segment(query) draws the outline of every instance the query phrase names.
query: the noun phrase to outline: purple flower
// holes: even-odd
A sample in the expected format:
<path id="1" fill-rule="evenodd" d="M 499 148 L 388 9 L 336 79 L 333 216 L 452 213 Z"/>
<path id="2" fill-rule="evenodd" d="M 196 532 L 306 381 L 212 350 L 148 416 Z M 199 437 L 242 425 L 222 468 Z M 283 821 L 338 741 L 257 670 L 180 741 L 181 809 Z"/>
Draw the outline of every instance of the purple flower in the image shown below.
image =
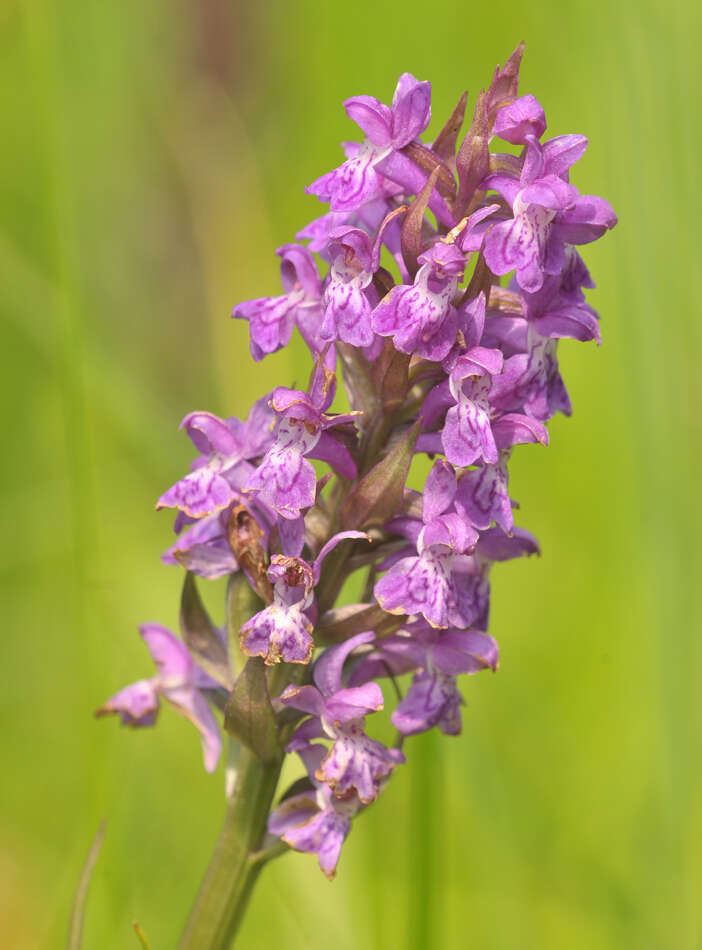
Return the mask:
<path id="1" fill-rule="evenodd" d="M 486 300 L 485 295 L 482 291 L 478 296 L 463 302 L 457 311 L 457 339 L 449 352 L 442 362 L 443 368 L 449 376 L 460 358 L 479 345 L 483 336 L 486 313 Z M 448 385 L 443 386 L 444 393 L 448 390 Z M 452 401 L 449 397 L 446 405 L 450 405 Z"/>
<path id="2" fill-rule="evenodd" d="M 592 288 L 596 286 L 581 256 L 574 246 L 566 245 L 566 263 L 564 269 L 559 276 L 559 292 L 568 299 L 582 301 L 586 298 L 581 288 Z"/>
<path id="3" fill-rule="evenodd" d="M 504 373 L 494 381 L 490 398 L 493 406 L 508 412 L 520 411 L 542 422 L 546 421 L 559 411 L 568 416 L 572 410 L 570 400 L 559 370 L 557 358 L 557 339 L 543 337 L 530 325 L 528 332 L 528 352 L 510 357 L 505 363 Z"/>
<path id="4" fill-rule="evenodd" d="M 258 494 L 261 499 L 284 519 L 298 519 L 301 511 L 312 506 L 315 500 L 316 478 L 314 467 L 305 457 L 316 446 L 321 434 L 321 427 L 318 422 L 310 422 L 301 415 L 293 414 L 294 411 L 281 417 L 274 444 L 267 452 L 260 465 L 247 481 L 245 491 Z"/>
<path id="5" fill-rule="evenodd" d="M 465 256 L 455 245 L 440 242 L 418 257 L 420 266 L 412 286 L 395 286 L 372 313 L 372 327 L 379 335 L 392 337 L 395 348 L 401 352 L 416 355 L 434 361 L 442 361 L 456 341 L 457 317 L 452 301 L 465 267 Z"/>
<path id="6" fill-rule="evenodd" d="M 477 529 L 483 530 L 488 528 L 494 520 L 507 532 L 511 531 L 514 521 L 511 502 L 508 491 L 508 476 L 507 461 L 509 457 L 509 451 L 501 451 L 495 464 L 483 464 L 465 473 L 458 482 L 456 506 Z"/>
<path id="7" fill-rule="evenodd" d="M 382 180 L 379 196 L 351 212 L 329 212 L 313 220 L 296 234 L 297 239 L 309 240 L 309 249 L 316 252 L 327 261 L 329 260 L 329 244 L 331 233 L 344 227 L 356 227 L 370 234 L 378 232 L 384 220 L 390 212 L 396 210 L 397 205 L 391 200 L 402 193 L 402 189 L 388 180 Z M 384 242 L 393 255 L 399 256 L 399 223 L 395 222 L 383 238 Z M 357 154 L 359 147 L 356 143 L 345 143 L 344 147 L 348 156 L 352 157 Z"/>
<path id="8" fill-rule="evenodd" d="M 268 450 L 257 469 L 250 475 L 244 487 L 245 492 L 253 493 L 283 519 L 297 520 L 302 510 L 311 507 L 315 502 L 316 476 L 314 468 L 306 457 L 314 452 L 314 457 L 322 459 L 347 478 L 354 478 L 357 473 L 355 462 L 344 443 L 330 436 L 326 430 L 352 422 L 356 413 L 334 416 L 326 413 L 334 397 L 335 377 L 319 360 L 313 372 L 308 393 L 280 387 L 272 394 L 271 405 L 280 418 L 274 443 Z"/>
<path id="9" fill-rule="evenodd" d="M 179 565 L 204 578 L 216 579 L 238 570 L 238 565 L 230 547 L 227 536 L 227 521 L 230 508 L 204 517 L 190 524 L 173 545 L 166 550 L 162 556 L 162 562 L 171 565 Z"/>
<path id="10" fill-rule="evenodd" d="M 274 555 L 267 573 L 273 585 L 273 603 L 252 617 L 242 628 L 240 634 L 242 652 L 250 656 L 261 655 L 269 666 L 275 664 L 281 660 L 292 663 L 309 663 L 314 647 L 312 636 L 312 623 L 305 612 L 312 604 L 313 575 L 310 566 L 299 558 Z"/>
<path id="11" fill-rule="evenodd" d="M 246 477 L 254 470 L 248 461 L 263 454 L 273 440 L 272 431 L 274 416 L 268 405 L 269 396 L 264 396 L 255 403 L 247 420 L 243 422 L 235 418 L 224 420 L 208 412 L 194 412 L 187 415 L 181 423 L 200 455 L 193 464 L 191 472 L 172 486 L 158 501 L 156 507 L 176 507 L 192 518 L 199 518 L 221 510 L 237 499 Z"/>
<path id="12" fill-rule="evenodd" d="M 246 421 L 194 411 L 182 422 L 198 453 L 188 473 L 162 495 L 157 506 L 176 508 L 175 540 L 162 559 L 208 579 L 243 572 L 227 584 L 227 617 L 237 619 L 241 652 L 252 659 L 236 680 L 228 663 L 228 642 L 208 617 L 190 573 L 185 577 L 181 609 L 184 644 L 161 626 L 141 628 L 158 670 L 115 694 L 97 714 L 118 714 L 126 726 L 154 725 L 163 696 L 200 731 L 207 770 L 216 768 L 221 739 L 212 706 L 226 710 L 227 732 L 280 776 L 279 742 L 301 756 L 306 772 L 270 813 L 267 829 L 298 851 L 314 854 L 326 876 L 333 878 L 353 817 L 375 799 L 403 758 L 404 738 L 434 728 L 453 736 L 462 728 L 460 676 L 498 667 L 498 644 L 488 633 L 491 570 L 497 562 L 538 553 L 537 540 L 514 523 L 508 467 L 514 445 L 549 442 L 545 423 L 556 411 L 571 412 L 556 349 L 561 338 L 600 341 L 599 315 L 586 303 L 585 290 L 595 285 L 576 247 L 596 239 L 617 221 L 605 200 L 581 194 L 570 182 L 570 170 L 588 146 L 585 137 L 571 134 L 540 143 L 547 127 L 544 111 L 533 95 L 518 96 L 521 43 L 476 102 L 469 130 L 461 138 L 465 93 L 430 147 L 419 140 L 430 119 L 430 84 L 402 74 L 390 107 L 367 95 L 346 100 L 346 112 L 361 127 L 364 141 L 343 143 L 346 161 L 307 188 L 331 207 L 295 235 L 298 242 L 279 247 L 282 293 L 239 303 L 232 316 L 249 321 L 251 353 L 257 361 L 289 344 L 296 326 L 312 352 L 314 367 L 306 389 L 280 386 L 254 406 Z M 394 748 L 370 737 L 367 716 L 382 709 L 384 677 L 391 677 L 399 697 L 390 720 L 397 730 Z M 416 454 L 433 459 L 422 493 L 411 489 Z M 368 569 L 362 603 L 345 603 L 348 581 Z M 337 362 L 351 411 L 333 414 Z M 256 836 L 250 860 L 263 862 L 279 850 Z M 518 154 L 489 154 L 493 135 L 517 147 Z M 227 785 L 233 802 L 249 783 L 244 759 L 239 781 Z M 325 563 L 326 556 L 345 539 L 354 544 Z M 253 695 L 265 677 L 263 703 Z M 251 593 L 260 607 L 244 610 Z"/>
<path id="13" fill-rule="evenodd" d="M 228 418 L 227 423 L 238 441 L 242 458 L 246 460 L 250 460 L 261 457 L 273 441 L 273 432 L 275 421 L 275 415 L 270 405 L 271 393 L 267 393 L 255 401 L 246 419 L 242 421 L 235 417 Z"/>
<path id="14" fill-rule="evenodd" d="M 466 552 L 473 549 L 478 538 L 477 532 L 458 514 L 445 511 L 451 505 L 456 489 L 454 470 L 444 462 L 438 461 L 434 466 L 427 480 L 424 503 L 424 525 L 412 519 L 397 519 L 387 527 L 416 540 L 417 555 L 400 558 L 375 585 L 374 594 L 382 608 L 390 613 L 411 615 L 420 614 L 434 627 L 445 628 L 451 625 L 459 627 L 469 627 L 472 618 L 467 614 L 462 591 L 464 576 L 472 563 Z"/>
<path id="15" fill-rule="evenodd" d="M 490 585 L 489 576 L 494 563 L 539 553 L 539 548 L 535 538 L 527 531 L 515 526 L 510 534 L 505 533 L 500 527 L 492 527 L 481 533 L 475 552 L 468 557 L 461 590 L 465 614 L 470 617 L 469 625 L 485 631 L 488 627 L 490 600 Z"/>
<path id="16" fill-rule="evenodd" d="M 236 496 L 229 477 L 242 460 L 239 444 L 226 421 L 206 412 L 194 412 L 185 417 L 181 424 L 202 454 L 195 462 L 192 471 L 173 485 L 157 502 L 157 509 L 164 507 L 177 507 L 191 517 L 197 518 L 225 508 Z"/>
<path id="17" fill-rule="evenodd" d="M 305 189 L 308 193 L 317 195 L 322 201 L 330 201 L 331 212 L 349 212 L 376 197 L 383 187 L 375 166 L 385 157 L 402 148 L 418 136 L 428 125 L 431 113 L 430 107 L 431 85 L 427 82 L 420 82 L 407 72 L 399 78 L 391 108 L 372 97 L 363 95 L 347 99 L 344 104 L 348 116 L 360 126 L 366 137 L 357 153 L 336 169 L 322 176 Z"/>
<path id="18" fill-rule="evenodd" d="M 445 735 L 459 735 L 462 725 L 460 707 L 464 702 L 456 684 L 456 677 L 445 672 L 436 664 L 416 674 L 406 696 L 393 713 L 392 721 L 398 731 L 405 735 L 411 735 L 427 731 L 437 725 Z"/>
<path id="19" fill-rule="evenodd" d="M 262 656 L 267 665 L 274 665 L 280 661 L 305 664 L 310 661 L 315 646 L 311 634 L 313 627 L 312 621 L 315 611 L 313 588 L 319 581 L 322 563 L 327 555 L 342 541 L 352 539 L 370 539 L 363 531 L 344 531 L 336 534 L 325 544 L 312 565 L 297 556 L 273 555 L 268 572 L 268 576 L 273 585 L 273 603 L 256 614 L 241 628 L 240 637 L 242 651 L 250 656 Z"/>
<path id="20" fill-rule="evenodd" d="M 425 482 L 422 503 L 422 518 L 425 525 L 427 525 L 446 512 L 450 507 L 456 495 L 456 474 L 453 466 L 444 460 L 438 459 L 432 467 Z"/>
<path id="21" fill-rule="evenodd" d="M 167 629 L 157 624 L 144 624 L 139 629 L 157 666 L 158 673 L 152 678 L 138 681 L 124 688 L 108 700 L 97 712 L 98 716 L 117 714 L 121 716 L 122 724 L 134 727 L 154 725 L 159 709 L 159 696 L 162 696 L 195 725 L 201 735 L 205 767 L 209 773 L 216 769 L 221 747 L 221 740 L 216 720 L 201 690 L 206 689 L 216 689 L 217 684 L 196 665 L 184 644 Z"/>
<path id="22" fill-rule="evenodd" d="M 457 225 L 455 230 L 457 234 L 455 243 L 464 254 L 476 253 L 482 249 L 487 232 L 492 222 L 487 219 L 500 209 L 499 204 L 492 204 L 479 208 L 464 219 Z"/>
<path id="23" fill-rule="evenodd" d="M 281 258 L 281 282 L 285 292 L 282 296 L 258 298 L 241 303 L 234 308 L 232 317 L 249 320 L 251 353 L 255 361 L 261 361 L 265 355 L 275 352 L 289 343 L 294 325 L 298 326 L 303 336 L 314 353 L 322 349 L 317 338 L 317 331 L 321 315 L 321 282 L 314 258 L 308 249 L 299 244 L 287 244 L 275 251 Z"/>
<path id="24" fill-rule="evenodd" d="M 489 398 L 493 381 L 492 377 L 500 373 L 504 359 L 500 350 L 474 347 L 458 359 L 450 375 L 450 391 L 457 404 L 448 410 L 442 434 L 442 442 L 446 457 L 453 465 L 468 466 L 478 459 L 494 465 L 498 459 L 497 447 L 491 425 L 491 412 Z"/>
<path id="25" fill-rule="evenodd" d="M 315 774 L 318 780 L 329 785 L 336 797 L 343 797 L 352 790 L 356 791 L 361 802 L 368 803 L 374 800 L 378 794 L 380 780 L 391 772 L 397 764 L 404 762 L 404 756 L 399 750 L 389 749 L 379 742 L 371 739 L 364 732 L 366 714 L 383 708 L 382 692 L 376 683 L 368 683 L 362 686 L 343 688 L 342 683 L 342 670 L 347 657 L 357 646 L 373 641 L 374 633 L 368 632 L 359 634 L 325 651 L 316 663 L 313 675 L 315 686 L 288 686 L 280 698 L 283 703 L 313 716 L 312 729 L 305 722 L 294 734 L 289 748 L 303 748 L 310 735 L 325 735 L 334 740 Z"/>
<path id="26" fill-rule="evenodd" d="M 562 278 L 547 278 L 539 291 L 535 294 L 522 294 L 525 316 L 531 327 L 541 336 L 555 339 L 567 338 L 583 341 L 593 340 L 599 345 L 601 341 L 598 313 L 585 302 L 579 284 L 582 276 L 576 274 L 573 268 L 569 267 L 564 288 Z"/>
<path id="27" fill-rule="evenodd" d="M 460 707 L 463 701 L 456 684 L 456 676 L 463 673 L 475 673 L 488 668 L 497 670 L 498 650 L 496 641 L 488 635 L 475 631 L 454 630 L 438 631 L 422 622 L 407 625 L 405 630 L 380 640 L 375 650 L 354 669 L 350 682 L 357 686 L 373 676 L 396 675 L 413 670 L 417 671 L 406 695 L 392 714 L 392 723 L 404 735 L 416 734 L 437 726 L 446 734 L 459 734 L 461 727 Z"/>
<path id="28" fill-rule="evenodd" d="M 309 779 L 314 788 L 283 800 L 268 818 L 268 833 L 279 836 L 295 850 L 317 855 L 320 868 L 330 880 L 334 878 L 343 842 L 351 829 L 351 820 L 363 806 L 356 793 L 352 791 L 338 798 L 328 786 L 315 778 L 315 772 L 321 765 L 324 752 L 323 747 L 310 745 L 299 752 L 308 770 Z"/>
<path id="29" fill-rule="evenodd" d="M 309 250 L 316 252 L 328 260 L 327 249 L 331 232 L 347 224 L 352 213 L 328 212 L 311 221 L 295 235 L 298 240 L 307 240 Z"/>
<path id="30" fill-rule="evenodd" d="M 369 237 L 365 232 L 357 228 L 347 226 L 333 230 L 329 237 L 328 251 L 331 263 L 329 279 L 325 286 L 323 298 L 324 317 L 320 330 L 320 337 L 328 341 L 338 339 L 357 347 L 371 346 L 375 338 L 370 322 L 371 304 L 365 292 L 378 265 Z"/>
<path id="31" fill-rule="evenodd" d="M 543 108 L 533 95 L 527 94 L 515 100 L 498 111 L 494 122 L 493 133 L 504 140 L 514 144 L 526 145 L 529 135 L 539 139 L 546 129 L 547 125 Z"/>
<path id="32" fill-rule="evenodd" d="M 512 170 L 489 175 L 483 183 L 484 187 L 496 189 L 512 207 L 514 218 L 495 225 L 486 237 L 484 253 L 486 261 L 493 273 L 503 275 L 514 269 L 520 287 L 528 293 L 535 293 L 541 288 L 545 275 L 558 275 L 566 266 L 565 245 L 587 243 L 594 240 L 616 224 L 616 216 L 606 200 L 593 196 L 583 196 L 566 180 L 569 168 L 581 157 L 587 146 L 587 138 L 579 135 L 559 136 L 541 145 L 532 134 L 527 134 L 526 154 L 520 171 L 518 161 L 511 156 L 505 156 L 507 168 Z"/>

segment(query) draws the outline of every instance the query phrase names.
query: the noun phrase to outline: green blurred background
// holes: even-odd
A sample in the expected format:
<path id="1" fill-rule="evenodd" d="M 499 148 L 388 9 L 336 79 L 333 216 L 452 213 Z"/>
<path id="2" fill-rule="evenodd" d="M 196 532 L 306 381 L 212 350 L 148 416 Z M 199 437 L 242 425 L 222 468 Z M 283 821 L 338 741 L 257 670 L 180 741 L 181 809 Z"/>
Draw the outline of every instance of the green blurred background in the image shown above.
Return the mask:
<path id="1" fill-rule="evenodd" d="M 228 320 L 234 302 L 279 291 L 276 248 L 323 208 L 302 187 L 339 162 L 339 141 L 356 134 L 339 103 L 364 91 L 388 101 L 401 70 L 432 80 L 434 131 L 465 87 L 473 97 L 522 38 L 527 44 L 521 87 L 543 100 L 551 133 L 585 132 L 592 144 L 572 179 L 582 191 L 608 196 L 620 217 L 619 227 L 585 255 L 600 288 L 591 297 L 603 317 L 604 347 L 563 344 L 562 364 L 575 409 L 572 420 L 554 419 L 551 448 L 517 450 L 510 488 L 522 507 L 520 521 L 542 541 L 543 557 L 496 568 L 492 628 L 502 647 L 501 673 L 467 680 L 464 733 L 458 740 L 431 736 L 409 740 L 409 761 L 347 840 L 337 880 L 330 886 L 308 856 L 289 855 L 265 870 L 242 932 L 241 947 L 415 948 L 685 950 L 702 946 L 702 766 L 700 762 L 700 417 L 699 186 L 700 6 L 686 0 L 472 5 L 357 0 L 354 4 L 196 0 L 102 3 L 91 0 L 6 0 L 0 7 L 0 190 L 0 310 L 3 325 L 2 608 L 1 944 L 14 950 L 61 947 L 77 876 L 101 817 L 109 824 L 87 907 L 85 949 L 137 948 L 131 921 L 140 920 L 155 950 L 173 948 L 223 814 L 223 775 L 206 776 L 193 727 L 165 709 L 157 729 L 132 734 L 91 714 L 116 688 L 151 671 L 136 625 L 148 618 L 176 626 L 180 575 L 158 561 L 170 538 L 171 515 L 153 513 L 154 499 L 184 471 L 192 452 L 176 425 L 194 407 L 240 416 L 264 390 L 307 375 L 307 359 L 298 345 L 256 366 L 249 358 L 246 325 Z"/>

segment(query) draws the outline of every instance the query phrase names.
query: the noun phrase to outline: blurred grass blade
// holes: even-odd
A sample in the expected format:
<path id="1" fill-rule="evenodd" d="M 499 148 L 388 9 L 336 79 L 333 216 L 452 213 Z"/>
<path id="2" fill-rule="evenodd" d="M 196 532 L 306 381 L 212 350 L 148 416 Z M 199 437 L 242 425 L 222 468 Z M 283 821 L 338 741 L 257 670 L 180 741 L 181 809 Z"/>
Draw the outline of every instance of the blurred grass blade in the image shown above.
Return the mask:
<path id="1" fill-rule="evenodd" d="M 67 950 L 81 950 L 83 925 L 87 897 L 93 871 L 99 855 L 105 835 L 106 822 L 104 818 L 98 829 L 83 867 L 72 905 L 69 926 L 67 944 Z"/>
<path id="2" fill-rule="evenodd" d="M 412 749 L 414 771 L 412 776 L 410 818 L 411 863 L 407 889 L 410 950 L 426 950 L 426 948 L 443 946 L 442 919 L 444 914 L 442 879 L 443 812 L 442 789 L 443 783 L 441 750 L 439 744 L 441 737 L 434 730 L 421 736 Z"/>
<path id="3" fill-rule="evenodd" d="M 151 950 L 151 946 L 141 926 L 138 922 L 134 922 L 133 925 L 134 930 L 141 945 L 144 950 Z"/>

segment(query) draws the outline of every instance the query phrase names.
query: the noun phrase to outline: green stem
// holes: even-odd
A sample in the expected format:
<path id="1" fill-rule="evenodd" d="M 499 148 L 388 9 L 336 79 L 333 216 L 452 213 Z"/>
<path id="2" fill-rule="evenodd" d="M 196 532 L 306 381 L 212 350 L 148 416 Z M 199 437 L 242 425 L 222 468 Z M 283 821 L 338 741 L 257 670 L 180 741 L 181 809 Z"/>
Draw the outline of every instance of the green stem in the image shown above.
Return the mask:
<path id="1" fill-rule="evenodd" d="M 178 950 L 228 950 L 232 946 L 258 875 L 266 862 L 261 859 L 262 847 L 267 821 L 282 765 L 282 757 L 270 762 L 263 762 L 252 752 L 243 747 L 239 763 L 236 783 L 214 851 L 186 925 Z"/>
<path id="2" fill-rule="evenodd" d="M 382 450 L 395 423 L 395 413 L 388 411 L 384 411 L 381 406 L 371 419 L 368 428 L 364 434 L 361 446 L 361 458 L 358 475 L 363 476 L 378 462 Z"/>

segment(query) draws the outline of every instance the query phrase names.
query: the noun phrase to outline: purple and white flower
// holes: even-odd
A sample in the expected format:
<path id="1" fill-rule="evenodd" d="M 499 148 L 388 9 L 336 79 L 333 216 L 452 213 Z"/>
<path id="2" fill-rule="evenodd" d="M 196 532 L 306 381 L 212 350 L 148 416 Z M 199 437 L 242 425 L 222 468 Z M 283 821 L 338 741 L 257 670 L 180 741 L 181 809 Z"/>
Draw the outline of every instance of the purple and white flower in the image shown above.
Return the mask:
<path id="1" fill-rule="evenodd" d="M 294 850 L 317 855 L 320 868 L 330 880 L 334 878 L 343 842 L 351 829 L 351 820 L 363 806 L 354 790 L 338 798 L 330 787 L 316 778 L 315 773 L 320 766 L 324 755 L 323 747 L 309 745 L 298 752 L 305 763 L 312 788 L 283 800 L 271 814 L 268 821 L 268 833 L 279 836 Z"/>
<path id="2" fill-rule="evenodd" d="M 370 323 L 371 305 L 366 289 L 372 280 L 373 273 L 377 268 L 376 256 L 368 235 L 357 227 L 343 227 L 333 230 L 329 236 L 328 251 L 331 264 L 329 278 L 325 286 L 323 297 L 323 320 L 319 331 L 322 339 L 329 341 L 338 339 L 356 347 L 366 347 L 372 344 L 375 337 Z"/>
<path id="3" fill-rule="evenodd" d="M 420 266 L 412 286 L 401 285 L 393 288 L 374 310 L 372 316 L 372 328 L 381 336 L 392 337 L 395 348 L 401 352 L 415 355 L 437 362 L 443 360 L 456 341 L 457 327 L 457 315 L 452 301 L 465 267 L 465 256 L 456 245 L 438 242 L 418 258 Z"/>
<path id="4" fill-rule="evenodd" d="M 215 717 L 202 691 L 217 689 L 217 684 L 195 663 L 185 645 L 167 629 L 159 625 L 151 623 L 142 625 L 139 629 L 157 667 L 156 675 L 129 685 L 110 698 L 97 712 L 98 717 L 114 713 L 121 717 L 122 724 L 134 727 L 154 725 L 159 711 L 159 697 L 164 698 L 195 725 L 201 735 L 205 768 L 210 773 L 216 768 L 221 748 L 221 738 Z"/>
<path id="5" fill-rule="evenodd" d="M 272 430 L 275 416 L 269 407 L 269 396 L 264 396 L 255 403 L 247 420 L 243 422 L 235 418 L 224 420 L 208 412 L 194 412 L 187 415 L 181 423 L 197 450 L 201 453 L 191 466 L 192 471 L 177 482 L 159 498 L 156 508 L 175 507 L 191 518 L 199 518 L 220 511 L 239 498 L 246 479 L 254 470 L 251 460 L 261 456 L 273 442 Z"/>
<path id="6" fill-rule="evenodd" d="M 580 135 L 565 135 L 554 138 L 541 145 L 533 133 L 529 131 L 526 135 L 526 154 L 522 164 L 511 156 L 505 156 L 505 170 L 488 175 L 482 186 L 497 190 L 512 208 L 513 218 L 496 224 L 487 235 L 484 252 L 486 261 L 493 273 L 501 275 L 516 269 L 516 281 L 525 292 L 535 293 L 541 288 L 546 275 L 559 275 L 566 265 L 566 245 L 583 244 L 595 240 L 616 224 L 617 219 L 608 202 L 596 196 L 582 196 L 567 180 L 569 168 L 579 160 L 587 147 L 587 139 Z"/>
<path id="7" fill-rule="evenodd" d="M 273 603 L 255 615 L 241 628 L 240 637 L 242 651 L 249 656 L 262 656 L 267 665 L 274 665 L 280 661 L 307 664 L 310 660 L 314 649 L 312 620 L 316 614 L 313 591 L 320 577 L 322 563 L 328 554 L 342 541 L 354 539 L 369 539 L 365 533 L 356 531 L 344 531 L 336 534 L 326 543 L 312 565 L 297 556 L 273 555 L 268 571 L 268 576 L 273 586 Z"/>
<path id="8" fill-rule="evenodd" d="M 326 736 L 332 739 L 332 744 L 315 773 L 317 779 L 329 785 L 336 797 L 342 797 L 354 790 L 364 805 L 374 800 L 378 794 L 380 781 L 405 759 L 398 749 L 390 749 L 365 734 L 365 719 L 368 714 L 383 708 L 383 697 L 379 686 L 373 682 L 357 687 L 342 687 L 342 674 L 344 663 L 355 648 L 373 641 L 373 632 L 364 632 L 350 638 L 343 643 L 326 651 L 316 663 L 313 675 L 315 685 L 287 687 L 280 698 L 284 704 L 312 715 L 311 726 L 305 722 L 294 734 L 289 747 L 293 749 L 304 748 L 309 738 Z"/>
<path id="9" fill-rule="evenodd" d="M 472 563 L 468 553 L 474 549 L 479 534 L 460 514 L 450 510 L 456 493 L 456 481 L 454 469 L 445 462 L 437 461 L 428 476 L 424 498 L 423 523 L 416 519 L 402 518 L 389 522 L 388 527 L 416 543 L 416 554 L 402 557 L 390 566 L 389 570 L 375 585 L 374 594 L 380 605 L 389 613 L 413 615 L 420 614 L 434 627 L 445 628 L 449 626 L 468 627 L 473 619 L 466 611 L 467 606 L 464 595 L 465 575 L 470 571 Z"/>
<path id="10" fill-rule="evenodd" d="M 333 399 L 336 379 L 320 360 L 316 365 L 308 392 L 278 387 L 271 399 L 271 406 L 279 418 L 275 440 L 264 456 L 259 466 L 250 474 L 243 488 L 244 492 L 254 494 L 283 519 L 297 520 L 302 510 L 312 507 L 315 501 L 316 475 L 308 455 L 327 461 L 337 472 L 351 479 L 357 475 L 356 464 L 346 445 L 331 435 L 327 430 L 353 422 L 357 413 L 330 415 L 326 413 Z"/>
<path id="11" fill-rule="evenodd" d="M 386 106 L 373 97 L 362 95 L 345 100 L 344 106 L 349 117 L 359 125 L 366 137 L 356 153 L 338 168 L 322 176 L 306 188 L 307 193 L 317 195 L 322 201 L 330 201 L 331 212 L 349 212 L 372 200 L 382 191 L 383 183 L 376 169 L 378 163 L 395 151 L 400 149 L 419 136 L 429 124 L 430 114 L 431 83 L 419 81 L 409 73 L 404 73 L 399 79 L 391 106 Z"/>
<path id="12" fill-rule="evenodd" d="M 491 408 L 489 398 L 494 377 L 500 373 L 503 363 L 503 355 L 499 350 L 474 347 L 456 361 L 449 378 L 450 391 L 457 404 L 448 410 L 442 434 L 442 443 L 447 459 L 454 465 L 467 466 L 479 459 L 491 465 L 498 461 L 497 447 L 491 425 Z"/>
<path id="13" fill-rule="evenodd" d="M 293 329 L 297 325 L 306 341 L 314 352 L 319 352 L 322 347 L 317 335 L 321 312 L 321 281 L 316 263 L 310 251 L 302 245 L 288 244 L 279 248 L 276 252 L 281 259 L 281 282 L 285 292 L 282 296 L 258 298 L 241 303 L 234 308 L 232 317 L 249 320 L 251 355 L 257 361 L 289 344 Z"/>
<path id="14" fill-rule="evenodd" d="M 599 318 L 584 296 L 594 283 L 576 247 L 600 237 L 617 219 L 606 200 L 580 194 L 569 178 L 588 141 L 578 134 L 541 141 L 547 120 L 538 100 L 518 93 L 521 44 L 477 100 L 469 130 L 459 142 L 464 96 L 431 145 L 419 141 L 430 119 L 430 84 L 402 75 L 390 107 L 367 95 L 346 100 L 346 111 L 365 133 L 362 143 L 345 143 L 346 162 L 307 188 L 331 207 L 297 234 L 298 241 L 280 247 L 282 295 L 241 302 L 232 314 L 249 322 L 251 352 L 255 361 L 288 345 L 297 326 L 314 360 L 307 389 L 279 386 L 255 404 L 246 421 L 192 412 L 182 422 L 198 453 L 189 473 L 163 494 L 156 506 L 176 508 L 175 540 L 162 559 L 212 580 L 241 571 L 227 583 L 227 618 L 238 629 L 242 653 L 254 658 L 235 679 L 224 637 L 209 618 L 190 575 L 186 575 L 180 611 L 185 644 L 157 624 L 141 628 L 158 672 L 121 690 L 101 708 L 131 726 L 153 726 L 163 697 L 199 728 L 207 770 L 215 769 L 222 740 L 210 703 L 226 710 L 226 732 L 271 773 L 270 794 L 281 749 L 299 754 L 307 771 L 269 814 L 268 829 L 296 850 L 316 855 L 323 872 L 332 878 L 353 817 L 376 798 L 403 759 L 404 738 L 435 728 L 454 736 L 462 730 L 460 676 L 497 668 L 498 646 L 488 632 L 491 572 L 497 562 L 539 553 L 535 538 L 515 524 L 508 465 L 515 445 L 549 442 L 545 421 L 571 407 L 558 366 L 557 347 L 562 339 L 600 342 Z M 412 677 L 393 684 L 399 696 L 390 718 L 398 733 L 393 749 L 367 734 L 368 715 L 383 709 L 382 678 Z M 348 580 L 367 571 L 362 602 L 338 606 Z M 333 413 L 337 359 L 351 412 Z M 259 826 L 249 859 L 265 861 L 279 849 L 261 837 Z M 434 461 L 421 493 L 407 487 L 426 459 Z M 520 148 L 520 155 L 489 154 L 494 136 Z M 249 786 L 247 757 L 241 757 L 241 780 L 228 783 L 229 795 Z"/>
<path id="15" fill-rule="evenodd" d="M 557 411 L 569 416 L 572 410 L 571 403 L 560 372 L 557 357 L 557 339 L 543 336 L 530 324 L 527 339 L 527 352 L 510 357 L 505 363 L 504 373 L 492 382 L 491 403 L 495 408 L 507 412 L 521 412 L 541 422 L 548 421 Z"/>
<path id="16" fill-rule="evenodd" d="M 396 676 L 409 671 L 416 671 L 408 692 L 393 712 L 392 722 L 402 735 L 412 735 L 438 726 L 444 734 L 457 735 L 461 728 L 460 706 L 464 703 L 456 684 L 458 674 L 471 674 L 486 669 L 496 670 L 499 652 L 495 639 L 479 631 L 450 629 L 440 632 L 424 622 L 414 622 L 406 626 L 401 632 L 379 640 L 373 651 L 356 666 L 350 679 L 351 685 L 359 685 L 378 676 Z"/>

